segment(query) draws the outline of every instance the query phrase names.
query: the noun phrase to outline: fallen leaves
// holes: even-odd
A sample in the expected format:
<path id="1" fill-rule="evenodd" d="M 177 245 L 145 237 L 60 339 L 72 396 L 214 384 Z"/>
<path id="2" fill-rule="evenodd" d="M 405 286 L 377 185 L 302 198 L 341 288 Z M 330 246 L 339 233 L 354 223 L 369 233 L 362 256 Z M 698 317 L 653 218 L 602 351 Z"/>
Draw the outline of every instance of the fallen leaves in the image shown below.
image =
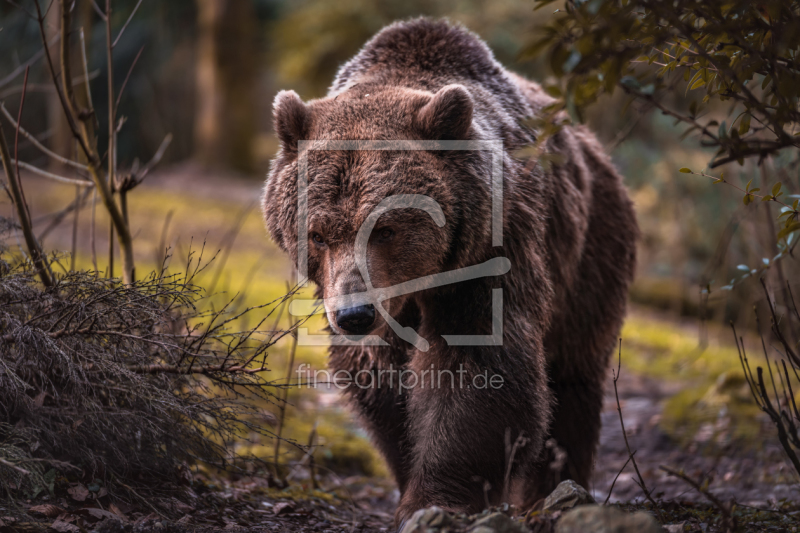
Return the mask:
<path id="1" fill-rule="evenodd" d="M 80 533 L 81 529 L 76 525 L 66 521 L 59 519 L 57 519 L 50 525 L 50 529 L 60 533 Z"/>
<path id="2" fill-rule="evenodd" d="M 295 502 L 278 502 L 273 507 L 273 513 L 277 516 L 288 514 L 295 510 L 296 506 Z"/>
<path id="3" fill-rule="evenodd" d="M 48 517 L 53 518 L 57 517 L 66 511 L 65 510 L 57 506 L 49 504 L 43 504 L 41 505 L 34 506 L 29 509 L 30 512 L 35 513 L 41 514 Z"/>
<path id="4" fill-rule="evenodd" d="M 82 484 L 78 483 L 70 487 L 67 491 L 74 500 L 79 502 L 83 502 L 89 497 L 90 493 L 88 489 Z"/>

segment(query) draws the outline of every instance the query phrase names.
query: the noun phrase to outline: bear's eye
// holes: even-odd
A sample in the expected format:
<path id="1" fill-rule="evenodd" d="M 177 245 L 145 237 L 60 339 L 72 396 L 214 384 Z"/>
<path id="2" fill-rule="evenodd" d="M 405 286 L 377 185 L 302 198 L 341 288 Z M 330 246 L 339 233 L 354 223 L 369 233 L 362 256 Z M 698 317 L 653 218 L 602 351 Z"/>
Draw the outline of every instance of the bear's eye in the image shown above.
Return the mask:
<path id="1" fill-rule="evenodd" d="M 378 232 L 379 238 L 383 241 L 387 241 L 393 237 L 394 233 L 392 229 L 390 228 L 385 228 L 378 230 Z"/>
<path id="2" fill-rule="evenodd" d="M 314 243 L 320 245 L 324 245 L 325 243 L 324 238 L 318 233 L 314 232 L 313 234 L 312 232 L 312 239 Z"/>

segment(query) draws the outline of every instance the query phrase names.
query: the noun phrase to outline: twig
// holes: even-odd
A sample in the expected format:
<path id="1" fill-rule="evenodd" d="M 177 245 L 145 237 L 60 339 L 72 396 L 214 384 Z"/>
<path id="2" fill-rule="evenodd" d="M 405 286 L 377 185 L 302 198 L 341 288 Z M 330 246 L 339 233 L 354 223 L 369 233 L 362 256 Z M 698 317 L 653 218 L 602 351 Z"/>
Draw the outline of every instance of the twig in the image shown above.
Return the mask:
<path id="1" fill-rule="evenodd" d="M 770 310 L 772 321 L 772 329 L 776 336 L 783 346 L 787 355 L 793 363 L 795 365 L 800 366 L 800 357 L 792 348 L 790 344 L 785 338 L 779 325 L 779 321 L 776 314 L 772 301 L 763 278 L 761 278 L 760 282 L 763 288 Z"/>
<path id="2" fill-rule="evenodd" d="M 6 85 L 7 85 L 25 71 L 29 67 L 42 58 L 44 54 L 44 50 L 40 50 L 27 61 L 18 67 L 8 75 L 1 80 L 0 81 L 0 89 Z M 56 36 L 48 43 L 48 46 L 52 46 L 61 36 Z"/>
<path id="3" fill-rule="evenodd" d="M 81 191 L 79 187 L 76 187 L 75 200 L 76 207 L 74 210 L 74 214 L 72 232 L 71 252 L 70 263 L 70 270 L 75 272 L 77 245 L 77 239 L 79 215 L 80 211 L 81 197 L 80 195 Z"/>
<path id="4" fill-rule="evenodd" d="M 158 246 L 156 249 L 155 259 L 156 259 L 155 263 L 159 268 L 164 269 L 168 251 L 167 250 L 166 242 L 169 226 L 174 213 L 174 209 L 170 209 L 165 218 L 164 224 L 163 224 Z"/>
<path id="5" fill-rule="evenodd" d="M 115 114 L 116 116 L 119 107 L 122 96 L 135 66 L 137 63 L 144 49 L 143 45 L 139 50 L 132 63 L 121 86 L 119 93 L 116 100 L 115 107 Z"/>
<path id="6" fill-rule="evenodd" d="M 0 464 L 1 464 L 18 472 L 24 475 L 30 475 L 30 472 L 8 461 L 1 458 L 0 459 Z"/>
<path id="7" fill-rule="evenodd" d="M 139 0 L 126 21 L 117 36 L 112 45 L 112 47 L 116 47 L 123 34 L 140 6 L 143 0 Z"/>
<path id="8" fill-rule="evenodd" d="M 83 26 L 81 27 L 79 33 L 81 45 L 81 55 L 84 77 L 84 82 L 86 91 L 86 95 L 89 114 L 96 120 L 91 92 L 90 81 L 86 51 L 86 49 Z"/>
<path id="9" fill-rule="evenodd" d="M 71 166 L 81 171 L 88 172 L 88 168 L 84 165 L 59 155 L 44 146 L 30 133 L 19 125 L 15 119 L 10 114 L 6 108 L 4 103 L 0 102 L 0 111 L 9 121 L 14 127 L 18 129 L 21 135 L 22 135 L 37 148 L 45 154 L 64 165 Z M 88 180 L 86 184 L 92 184 Z"/>
<path id="10" fill-rule="evenodd" d="M 72 202 L 59 212 L 43 216 L 33 220 L 32 222 L 34 226 L 43 221 L 49 218 L 53 218 L 45 229 L 41 231 L 38 237 L 41 244 L 51 231 L 57 227 L 66 217 L 76 209 L 81 209 L 85 201 L 89 198 L 89 194 L 93 192 L 93 188 L 83 188 L 83 193 L 77 200 Z"/>
<path id="11" fill-rule="evenodd" d="M 316 446 L 314 445 L 317 435 L 317 423 L 316 420 L 309 435 L 307 456 L 309 457 L 309 472 L 313 489 L 316 490 L 319 488 L 316 478 L 316 471 L 314 453 L 316 450 Z"/>
<path id="12" fill-rule="evenodd" d="M 636 452 L 634 452 L 628 456 L 628 458 L 613 480 L 608 493 L 607 497 L 602 505 L 607 505 L 613 492 L 614 487 L 619 477 L 632 459 Z"/>
<path id="13" fill-rule="evenodd" d="M 52 287 L 53 279 L 42 250 L 33 232 L 30 216 L 24 199 L 24 195 L 19 177 L 19 163 L 16 161 L 16 171 L 11 170 L 11 158 L 9 154 L 8 147 L 2 127 L 0 127 L 0 154 L 17 213 L 28 250 L 42 283 L 47 287 Z M 20 106 L 20 118 L 23 108 L 25 91 L 23 90 Z M 18 148 L 19 133 L 18 129 L 15 138 L 15 153 Z M 24 85 L 27 85 L 29 66 L 25 72 Z M 19 117 L 16 124 L 19 124 Z"/>
<path id="14" fill-rule="evenodd" d="M 226 264 L 229 254 L 242 227 L 244 222 L 256 203 L 250 203 L 247 207 L 240 211 L 232 226 L 224 236 L 223 239 L 224 247 L 214 276 L 207 290 L 209 294 L 214 294 L 219 280 Z"/>
<path id="15" fill-rule="evenodd" d="M 173 138 L 173 134 L 168 133 L 162 141 L 157 150 L 149 162 L 140 170 L 136 174 L 136 185 L 140 184 L 151 171 L 154 167 L 158 165 L 163 157 Z"/>
<path id="16" fill-rule="evenodd" d="M 85 180 L 81 180 L 62 176 L 43 170 L 35 166 L 22 161 L 18 161 L 14 158 L 10 158 L 10 162 L 15 164 L 22 168 L 45 178 L 72 185 L 91 188 L 95 186 L 92 182 Z"/>
<path id="17" fill-rule="evenodd" d="M 113 47 L 111 39 L 111 13 L 110 0 L 106 0 L 105 9 L 107 73 L 108 111 L 109 142 L 108 147 L 108 165 L 107 176 L 111 197 L 113 202 L 116 172 L 116 108 L 114 104 L 113 59 Z M 114 262 L 114 242 L 115 226 L 114 221 L 110 219 L 109 224 L 108 274 L 108 278 L 113 278 Z M 121 210 L 122 225 L 129 229 L 125 221 L 125 213 Z"/>
<path id="18" fill-rule="evenodd" d="M 98 272 L 98 268 L 96 248 L 96 212 L 97 192 L 94 188 L 92 196 L 91 223 L 90 228 L 90 242 L 91 256 L 94 272 Z"/>
<path id="19" fill-rule="evenodd" d="M 628 441 L 623 419 L 618 392 L 617 382 L 619 378 L 621 370 L 621 356 L 622 340 L 620 337 L 619 341 L 618 364 L 618 368 L 615 373 L 612 367 L 613 383 L 618 413 L 623 436 L 629 458 L 632 463 L 638 478 L 638 483 L 646 497 L 651 503 L 658 516 L 660 522 L 665 523 L 660 509 L 646 486 L 645 482 L 638 468 L 634 455 L 635 452 L 632 452 Z"/>
<path id="20" fill-rule="evenodd" d="M 528 441 L 524 436 L 522 432 L 519 434 L 512 445 L 510 441 L 511 428 L 506 428 L 505 435 L 505 453 L 506 469 L 504 477 L 503 494 L 503 501 L 509 501 L 511 493 L 511 474 L 514 461 L 517 451 L 527 445 Z"/>
<path id="21" fill-rule="evenodd" d="M 279 415 L 277 431 L 277 435 L 274 448 L 274 464 L 276 479 L 281 480 L 279 468 L 279 458 L 281 438 L 284 425 L 286 411 L 286 407 L 288 399 L 288 386 L 283 392 L 282 398 L 279 404 Z M 293 369 L 296 350 L 298 342 L 298 337 L 295 332 L 293 336 L 292 347 L 291 347 L 289 364 L 287 367 L 286 381 L 289 385 Z"/>
<path id="22" fill-rule="evenodd" d="M 719 510 L 722 515 L 723 522 L 722 527 L 728 532 L 734 532 L 737 528 L 736 518 L 732 515 L 730 507 L 724 504 L 706 488 L 707 484 L 704 480 L 702 484 L 694 480 L 681 471 L 677 471 L 662 464 L 659 468 L 663 471 L 684 481 L 704 496 Z"/>
<path id="23" fill-rule="evenodd" d="M 108 17 L 106 15 L 99 6 L 96 1 L 97 0 L 92 0 L 92 5 L 95 11 L 98 15 L 103 21 L 106 21 Z"/>

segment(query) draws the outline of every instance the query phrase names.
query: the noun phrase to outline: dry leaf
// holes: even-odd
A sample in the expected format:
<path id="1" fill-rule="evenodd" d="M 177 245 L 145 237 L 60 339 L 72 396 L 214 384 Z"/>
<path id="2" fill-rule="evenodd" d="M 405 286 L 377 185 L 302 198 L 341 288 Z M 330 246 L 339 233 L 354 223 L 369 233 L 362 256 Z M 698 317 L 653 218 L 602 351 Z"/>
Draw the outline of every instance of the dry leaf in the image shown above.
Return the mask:
<path id="1" fill-rule="evenodd" d="M 64 510 L 54 505 L 48 504 L 44 504 L 42 505 L 33 506 L 28 510 L 33 513 L 38 513 L 46 516 L 52 518 L 58 517 Z"/>
<path id="2" fill-rule="evenodd" d="M 80 533 L 80 528 L 77 526 L 61 520 L 55 520 L 50 526 L 50 528 L 57 532 L 62 533 Z"/>
<path id="3" fill-rule="evenodd" d="M 292 512 L 295 508 L 295 502 L 281 502 L 277 503 L 273 506 L 273 513 L 278 516 Z"/>
<path id="4" fill-rule="evenodd" d="M 124 513 L 116 504 L 112 503 L 109 506 L 109 510 L 123 520 L 126 521 L 128 520 L 127 516 Z"/>
<path id="5" fill-rule="evenodd" d="M 82 484 L 78 484 L 71 487 L 67 491 L 73 499 L 79 502 L 82 502 L 86 500 L 90 494 L 88 489 Z"/>
<path id="6" fill-rule="evenodd" d="M 114 513 L 97 508 L 85 508 L 80 510 L 80 512 L 85 513 L 97 519 L 101 520 L 106 518 L 119 519 L 120 517 Z"/>

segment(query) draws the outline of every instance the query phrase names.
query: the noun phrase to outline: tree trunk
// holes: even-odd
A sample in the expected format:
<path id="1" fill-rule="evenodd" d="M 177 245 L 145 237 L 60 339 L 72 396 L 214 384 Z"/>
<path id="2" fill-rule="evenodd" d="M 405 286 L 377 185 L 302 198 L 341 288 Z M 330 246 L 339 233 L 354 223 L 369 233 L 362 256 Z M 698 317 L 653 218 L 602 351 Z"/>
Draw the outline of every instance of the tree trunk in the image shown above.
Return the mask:
<path id="1" fill-rule="evenodd" d="M 255 38 L 255 13 L 252 2 L 241 0 L 196 0 L 198 11 L 198 43 L 196 76 L 197 86 L 197 110 L 195 128 L 195 158 L 207 168 L 234 168 L 245 173 L 255 170 L 252 149 L 256 133 L 256 117 L 253 97 L 259 58 Z"/>

